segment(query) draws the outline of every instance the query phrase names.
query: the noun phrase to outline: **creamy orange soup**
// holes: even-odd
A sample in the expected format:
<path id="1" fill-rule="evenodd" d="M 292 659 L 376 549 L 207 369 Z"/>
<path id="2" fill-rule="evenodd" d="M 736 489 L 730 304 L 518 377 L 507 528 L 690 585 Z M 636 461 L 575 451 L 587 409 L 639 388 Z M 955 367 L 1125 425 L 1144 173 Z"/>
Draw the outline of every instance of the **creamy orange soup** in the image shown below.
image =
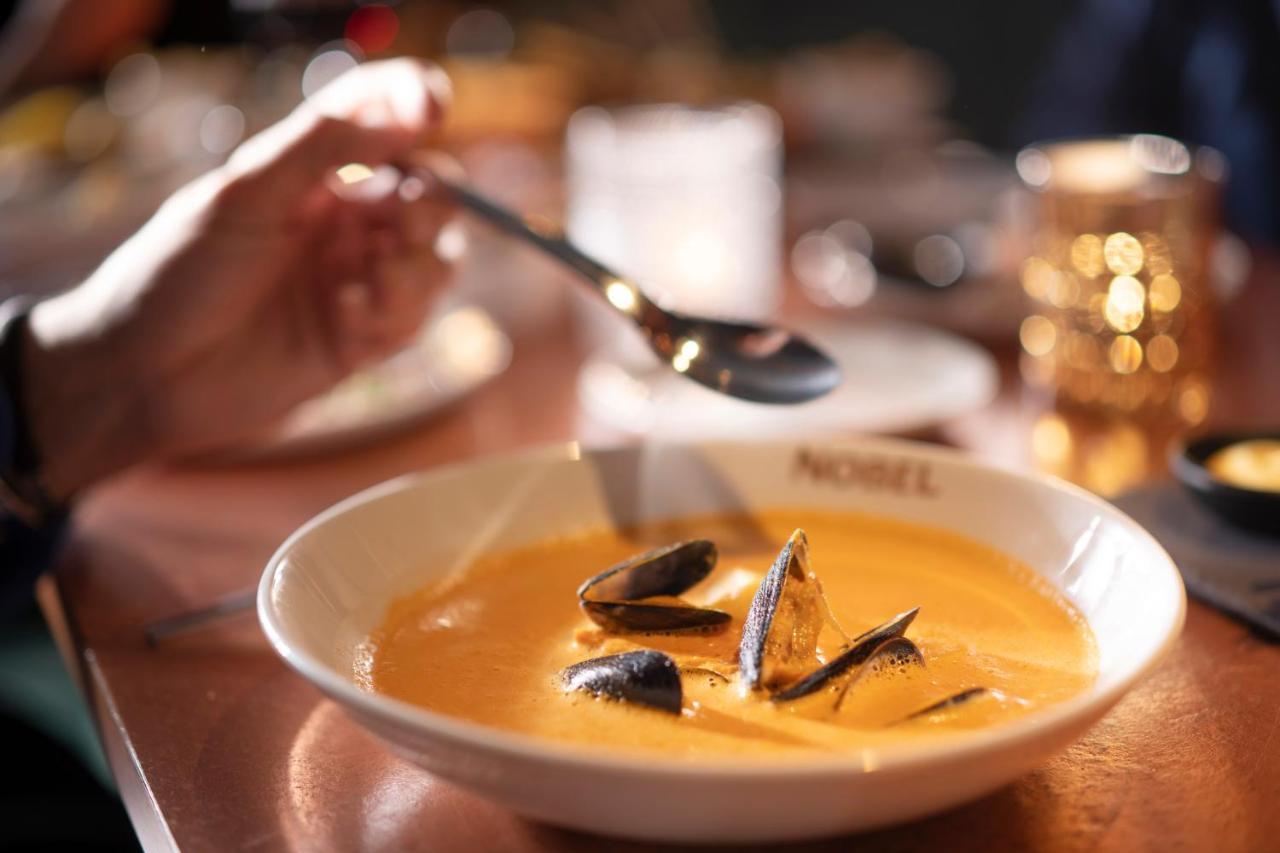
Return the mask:
<path id="1" fill-rule="evenodd" d="M 871 747 L 1000 723 L 1078 694 L 1094 681 L 1097 665 L 1095 641 L 1082 615 L 1031 570 L 1006 555 L 949 532 L 878 518 L 843 513 L 779 510 L 752 515 L 694 517 L 619 533 L 597 532 L 550 540 L 514 551 L 486 555 L 462 572 L 395 601 L 358 658 L 355 677 L 362 686 L 443 713 L 509 731 L 629 752 L 661 753 L 670 757 L 735 756 L 762 758 Z M 920 612 L 906 633 L 924 655 L 924 667 L 881 667 L 859 675 L 835 709 L 835 693 L 827 689 L 793 702 L 772 702 L 766 691 L 745 689 L 738 681 L 738 649 L 742 623 L 757 588 L 784 542 L 796 527 L 808 533 L 811 572 L 819 578 L 834 619 L 851 637 L 918 605 Z M 680 597 L 689 603 L 727 611 L 733 618 L 723 630 L 708 634 L 611 634 L 592 622 L 581 612 L 575 591 L 583 580 L 646 549 L 693 537 L 711 539 L 719 548 L 719 561 L 709 576 Z M 680 668 L 683 697 L 679 715 L 563 689 L 560 671 L 585 659 L 646 648 L 666 652 Z M 973 700 L 920 715 L 939 700 L 979 686 L 988 690 Z M 818 653 L 827 660 L 841 649 L 827 636 Z"/>

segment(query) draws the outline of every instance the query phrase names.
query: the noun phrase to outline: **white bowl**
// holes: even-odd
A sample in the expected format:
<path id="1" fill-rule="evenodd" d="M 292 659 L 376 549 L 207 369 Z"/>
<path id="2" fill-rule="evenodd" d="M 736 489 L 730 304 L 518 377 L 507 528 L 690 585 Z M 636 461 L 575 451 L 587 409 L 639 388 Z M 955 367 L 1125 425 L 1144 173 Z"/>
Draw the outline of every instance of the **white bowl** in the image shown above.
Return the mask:
<path id="1" fill-rule="evenodd" d="M 602 834 L 671 841 L 766 842 L 835 835 L 910 820 L 978 797 L 1026 773 L 1081 735 L 1153 666 L 1176 639 L 1184 619 L 1185 597 L 1179 574 L 1167 554 L 1143 529 L 1108 503 L 1061 481 L 986 467 L 952 451 L 903 442 L 862 440 L 804 443 L 657 445 L 589 452 L 571 444 L 443 468 L 381 484 L 326 511 L 291 536 L 269 562 L 260 585 L 258 607 L 263 629 L 282 658 L 401 755 L 434 774 L 530 817 Z M 507 548 L 583 528 L 623 525 L 691 513 L 781 506 L 870 512 L 946 528 L 989 544 L 1023 561 L 1064 593 L 1085 614 L 1099 644 L 1099 676 L 1084 694 L 1005 725 L 923 743 L 839 753 L 766 765 L 727 760 L 674 765 L 505 732 L 428 711 L 360 688 L 352 681 L 353 655 L 391 600 L 467 563 L 482 551 Z"/>

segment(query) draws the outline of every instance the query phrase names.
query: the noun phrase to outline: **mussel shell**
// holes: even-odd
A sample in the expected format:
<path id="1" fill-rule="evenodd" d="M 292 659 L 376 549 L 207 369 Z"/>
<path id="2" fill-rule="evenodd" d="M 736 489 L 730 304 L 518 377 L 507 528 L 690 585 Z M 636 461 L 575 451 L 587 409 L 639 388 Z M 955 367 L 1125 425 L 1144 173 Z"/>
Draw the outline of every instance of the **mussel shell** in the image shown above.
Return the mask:
<path id="1" fill-rule="evenodd" d="M 588 617 L 607 630 L 618 632 L 669 632 L 708 629 L 727 624 L 731 619 L 730 614 L 717 610 L 677 604 L 644 604 L 643 599 L 660 596 L 678 596 L 705 578 L 715 566 L 717 555 L 715 544 L 707 540 L 691 540 L 651 550 L 609 568 L 584 582 L 578 590 L 581 607 Z"/>
<path id="2" fill-rule="evenodd" d="M 912 720 L 961 705 L 987 694 L 991 692 L 987 687 L 973 687 L 947 697 L 908 715 L 904 720 Z"/>
<path id="3" fill-rule="evenodd" d="M 887 622 L 870 630 L 855 638 L 847 649 L 835 658 L 785 689 L 774 694 L 771 699 L 781 702 L 801 698 L 821 688 L 831 680 L 868 661 L 887 640 L 902 636 L 919 611 L 917 607 L 893 617 Z"/>
<path id="4" fill-rule="evenodd" d="M 912 666 L 925 667 L 925 659 L 922 651 L 912 640 L 899 634 L 880 643 L 871 653 L 863 663 L 855 680 L 870 676 L 881 661 L 891 667 L 902 669 Z"/>
<path id="5" fill-rule="evenodd" d="M 714 628 L 727 624 L 731 619 L 731 615 L 722 611 L 691 606 L 661 605 L 626 602 L 599 602 L 582 600 L 579 605 L 591 619 L 606 630 L 619 633 L 632 632 L 661 632 L 688 631 Z"/>
<path id="6" fill-rule="evenodd" d="M 584 582 L 577 591 L 580 598 L 602 601 L 629 601 L 658 596 L 678 596 L 704 579 L 715 566 L 718 557 L 715 544 L 708 540 L 690 540 L 654 549 L 612 566 Z"/>
<path id="7" fill-rule="evenodd" d="M 827 613 L 820 587 L 809 571 L 807 538 L 802 530 L 796 530 L 782 549 L 757 590 L 745 619 L 739 649 L 740 678 L 751 688 L 770 687 L 784 668 L 804 670 L 817 661 L 817 642 Z"/>
<path id="8" fill-rule="evenodd" d="M 643 705 L 674 714 L 680 714 L 682 699 L 682 686 L 678 667 L 668 655 L 654 650 L 640 650 L 587 660 L 565 668 L 561 674 L 563 688 L 567 691 L 583 691 L 599 696 Z"/>
<path id="9" fill-rule="evenodd" d="M 882 660 L 891 667 L 900 668 L 911 666 L 925 667 L 925 660 L 922 652 L 914 642 L 904 636 L 897 636 L 886 640 L 876 647 L 861 666 L 857 674 L 852 677 L 843 689 L 835 705 L 838 711 L 850 690 L 855 689 L 859 683 L 873 674 L 877 663 Z"/>

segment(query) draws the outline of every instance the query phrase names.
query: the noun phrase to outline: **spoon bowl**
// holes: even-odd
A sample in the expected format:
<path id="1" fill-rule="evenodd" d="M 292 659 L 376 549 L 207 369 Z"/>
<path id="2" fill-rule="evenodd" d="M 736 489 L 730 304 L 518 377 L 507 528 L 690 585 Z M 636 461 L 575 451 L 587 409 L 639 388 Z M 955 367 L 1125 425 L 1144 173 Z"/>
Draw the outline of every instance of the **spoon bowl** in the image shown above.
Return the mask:
<path id="1" fill-rule="evenodd" d="M 676 371 L 705 386 L 734 397 L 761 403 L 794 404 L 818 398 L 835 389 L 841 382 L 841 373 L 834 361 L 804 338 L 782 329 L 755 324 L 690 317 L 667 311 L 668 332 L 650 339 L 655 352 Z"/>

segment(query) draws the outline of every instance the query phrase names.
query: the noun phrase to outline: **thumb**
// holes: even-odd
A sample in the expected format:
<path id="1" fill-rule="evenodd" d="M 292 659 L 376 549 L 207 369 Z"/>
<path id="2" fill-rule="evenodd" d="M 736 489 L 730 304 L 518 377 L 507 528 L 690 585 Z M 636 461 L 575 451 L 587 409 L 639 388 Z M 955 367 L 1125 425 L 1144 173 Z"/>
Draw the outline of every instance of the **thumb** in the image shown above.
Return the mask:
<path id="1" fill-rule="evenodd" d="M 409 58 L 363 64 L 341 75 L 295 109 L 289 116 L 243 143 L 223 167 L 238 190 L 229 194 L 245 206 L 293 204 L 303 199 L 339 167 L 354 161 L 378 166 L 409 152 L 429 131 L 438 128 L 451 95 L 448 78 L 438 67 Z"/>

